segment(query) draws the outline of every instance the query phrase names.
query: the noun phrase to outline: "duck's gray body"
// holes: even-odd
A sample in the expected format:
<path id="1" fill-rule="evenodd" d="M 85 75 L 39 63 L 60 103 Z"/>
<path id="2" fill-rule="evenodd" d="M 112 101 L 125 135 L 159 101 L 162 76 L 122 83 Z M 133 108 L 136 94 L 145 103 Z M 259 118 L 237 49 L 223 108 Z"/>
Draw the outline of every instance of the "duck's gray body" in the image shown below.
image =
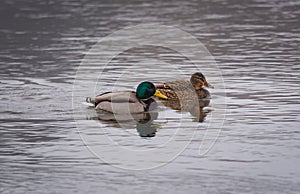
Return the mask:
<path id="1" fill-rule="evenodd" d="M 141 100 L 136 97 L 136 93 L 134 92 L 129 91 L 127 92 L 108 92 L 97 96 L 97 103 L 95 109 L 107 111 L 112 113 L 119 114 L 140 113 L 148 111 L 149 109 L 153 109 L 156 105 L 155 100 L 151 98 L 147 100 Z"/>

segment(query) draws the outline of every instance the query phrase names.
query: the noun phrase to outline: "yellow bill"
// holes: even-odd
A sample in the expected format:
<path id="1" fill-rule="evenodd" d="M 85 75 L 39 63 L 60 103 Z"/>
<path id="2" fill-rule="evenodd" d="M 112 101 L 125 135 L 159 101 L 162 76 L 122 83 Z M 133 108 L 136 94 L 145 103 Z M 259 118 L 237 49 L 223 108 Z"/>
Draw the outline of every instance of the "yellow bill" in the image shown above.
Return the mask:
<path id="1" fill-rule="evenodd" d="M 156 91 L 154 95 L 156 97 L 163 99 L 169 99 L 167 97 L 157 90 Z"/>

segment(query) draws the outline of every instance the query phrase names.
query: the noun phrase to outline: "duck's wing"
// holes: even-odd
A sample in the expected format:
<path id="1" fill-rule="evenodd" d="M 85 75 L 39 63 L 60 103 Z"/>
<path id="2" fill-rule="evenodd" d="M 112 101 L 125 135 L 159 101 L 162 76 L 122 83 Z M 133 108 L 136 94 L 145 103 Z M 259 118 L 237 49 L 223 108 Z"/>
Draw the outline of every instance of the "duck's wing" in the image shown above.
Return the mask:
<path id="1" fill-rule="evenodd" d="M 164 105 L 176 110 L 189 110 L 193 104 L 198 104 L 196 103 L 198 100 L 197 95 L 193 86 L 189 81 L 183 80 L 176 80 L 174 81 L 166 82 L 162 84 L 157 84 L 158 88 L 156 89 L 160 91 L 160 92 L 168 97 L 168 100 L 166 100 L 162 102 Z"/>
<path id="2" fill-rule="evenodd" d="M 173 100 L 186 99 L 190 97 L 193 97 L 195 93 L 195 90 L 191 83 L 189 81 L 181 80 L 178 80 L 174 81 L 167 82 L 160 84 L 156 84 L 156 86 L 157 90 L 161 92 L 163 94 L 169 98 L 167 99 Z"/>
<path id="3" fill-rule="evenodd" d="M 95 103 L 97 104 L 104 101 L 114 102 L 118 103 L 127 102 L 132 103 L 139 102 L 139 100 L 136 96 L 135 92 L 127 91 L 123 92 L 107 92 L 99 95 L 94 98 Z"/>
<path id="4" fill-rule="evenodd" d="M 137 98 L 135 92 L 108 92 L 100 95 L 95 98 L 96 105 L 96 109 L 103 110 L 110 112 L 119 114 L 138 113 L 144 112 L 147 107 L 147 105 L 142 101 Z"/>
<path id="5" fill-rule="evenodd" d="M 165 83 L 167 86 L 171 88 L 175 91 L 193 91 L 195 90 L 191 83 L 189 81 L 185 80 L 175 80 L 177 81 L 173 81 Z"/>

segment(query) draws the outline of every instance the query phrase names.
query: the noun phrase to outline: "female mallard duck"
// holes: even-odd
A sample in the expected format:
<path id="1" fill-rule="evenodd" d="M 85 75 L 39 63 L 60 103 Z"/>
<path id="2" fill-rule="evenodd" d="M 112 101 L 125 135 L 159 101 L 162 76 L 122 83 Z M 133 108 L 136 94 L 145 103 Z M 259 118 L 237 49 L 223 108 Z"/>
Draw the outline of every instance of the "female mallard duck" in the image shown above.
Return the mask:
<path id="1" fill-rule="evenodd" d="M 115 92 L 107 92 L 99 95 L 94 98 L 88 97 L 86 98 L 86 102 L 91 104 L 98 110 L 102 110 L 110 112 L 119 114 L 138 113 L 147 112 L 145 111 L 151 110 L 156 107 L 156 101 L 150 97 L 155 96 L 163 99 L 167 99 L 166 96 L 157 91 L 153 83 L 149 82 L 143 82 L 138 85 L 136 92 L 131 91 Z"/>
<path id="2" fill-rule="evenodd" d="M 170 99 L 175 100 L 179 100 L 177 95 L 176 92 L 186 92 L 186 96 L 184 97 L 187 97 L 191 94 L 188 93 L 191 91 L 196 92 L 199 99 L 207 98 L 211 96 L 210 95 L 209 91 L 203 88 L 204 86 L 208 88 L 213 88 L 213 86 L 209 84 L 206 80 L 205 76 L 202 73 L 198 72 L 192 75 L 190 79 L 190 82 L 188 81 L 183 80 L 179 80 L 168 82 L 161 84 L 157 84 L 156 86 L 157 90 L 166 96 Z"/>
<path id="3" fill-rule="evenodd" d="M 202 87 L 214 88 L 206 81 L 205 77 L 202 73 L 198 72 L 192 75 L 189 81 L 182 80 L 178 80 L 156 85 L 157 91 L 164 95 L 169 99 L 165 101 L 163 101 L 163 104 L 177 110 L 187 110 L 191 108 L 193 104 L 197 104 L 201 107 L 207 106 L 209 103 L 210 94 L 209 91 Z"/>

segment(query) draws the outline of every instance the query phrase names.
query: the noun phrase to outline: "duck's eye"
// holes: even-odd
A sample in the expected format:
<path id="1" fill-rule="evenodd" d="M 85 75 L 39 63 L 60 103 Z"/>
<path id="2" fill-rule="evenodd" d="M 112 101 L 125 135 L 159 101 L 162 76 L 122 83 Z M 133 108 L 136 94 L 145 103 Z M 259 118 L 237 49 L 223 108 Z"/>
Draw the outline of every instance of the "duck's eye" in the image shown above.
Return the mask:
<path id="1" fill-rule="evenodd" d="M 196 84 L 195 89 L 198 90 L 202 88 L 203 84 L 203 82 L 199 82 L 201 83 Z"/>

